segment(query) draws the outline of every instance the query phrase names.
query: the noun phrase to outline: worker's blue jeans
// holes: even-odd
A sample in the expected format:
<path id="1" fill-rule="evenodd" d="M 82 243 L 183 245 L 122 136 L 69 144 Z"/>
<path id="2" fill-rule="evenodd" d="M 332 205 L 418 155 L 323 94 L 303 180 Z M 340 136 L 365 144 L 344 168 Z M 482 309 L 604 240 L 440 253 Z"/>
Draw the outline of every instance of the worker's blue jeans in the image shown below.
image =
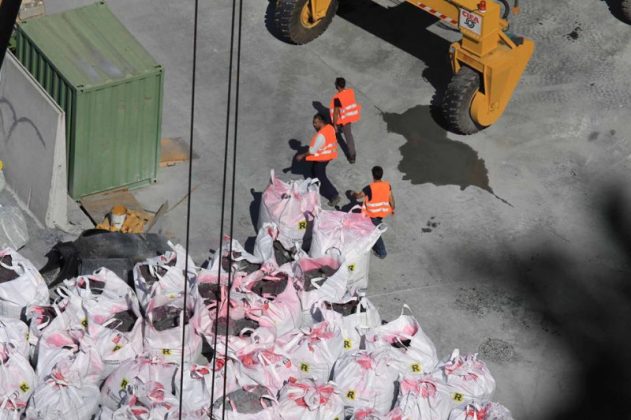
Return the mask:
<path id="1" fill-rule="evenodd" d="M 379 238 L 373 247 L 373 251 L 380 257 L 384 257 L 388 254 L 387 253 L 384 241 L 380 236 Z M 382 223 L 382 218 L 371 218 L 371 220 L 375 226 L 377 226 Z"/>

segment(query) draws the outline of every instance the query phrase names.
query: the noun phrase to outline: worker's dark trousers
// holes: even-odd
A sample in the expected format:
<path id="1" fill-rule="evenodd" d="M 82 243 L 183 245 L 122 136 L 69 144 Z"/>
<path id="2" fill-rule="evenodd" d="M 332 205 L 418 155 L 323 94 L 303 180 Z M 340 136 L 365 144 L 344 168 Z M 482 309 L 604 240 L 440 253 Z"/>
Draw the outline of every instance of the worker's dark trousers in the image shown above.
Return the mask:
<path id="1" fill-rule="evenodd" d="M 326 172 L 326 168 L 330 161 L 325 162 L 312 162 L 312 177 L 317 179 L 321 182 L 320 188 L 320 192 L 323 196 L 329 200 L 331 200 L 339 195 L 336 189 L 328 178 Z"/>
<path id="2" fill-rule="evenodd" d="M 381 257 L 386 257 L 387 253 L 384 241 L 382 240 L 381 235 L 375 244 L 372 249 L 377 255 Z M 382 223 L 382 218 L 371 218 L 371 220 L 375 226 L 377 226 Z"/>
<path id="3" fill-rule="evenodd" d="M 356 151 L 355 146 L 354 139 L 351 128 L 351 122 L 337 127 L 341 130 L 341 134 L 343 134 L 343 138 L 348 148 L 348 160 L 355 160 L 356 156 Z"/>

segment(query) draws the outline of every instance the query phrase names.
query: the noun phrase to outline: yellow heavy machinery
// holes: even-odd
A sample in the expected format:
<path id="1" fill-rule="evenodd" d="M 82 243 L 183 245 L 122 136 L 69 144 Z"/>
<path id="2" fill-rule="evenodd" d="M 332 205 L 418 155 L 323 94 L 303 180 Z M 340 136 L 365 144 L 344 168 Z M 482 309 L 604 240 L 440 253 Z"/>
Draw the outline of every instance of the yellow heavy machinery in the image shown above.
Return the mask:
<path id="1" fill-rule="evenodd" d="M 406 0 L 411 4 L 435 16 L 448 25 L 458 29 L 463 38 L 451 45 L 450 54 L 453 75 L 444 95 L 442 111 L 449 130 L 461 134 L 472 134 L 495 123 L 503 113 L 534 51 L 534 42 L 527 38 L 510 34 L 508 30 L 509 24 L 507 19 L 511 11 L 516 15 L 519 10 L 518 0 L 514 0 L 513 8 L 506 0 Z M 288 42 L 296 44 L 304 44 L 316 38 L 324 32 L 336 13 L 339 2 L 345 0 L 275 0 L 271 22 L 279 37 Z M 400 4 L 404 1 L 394 0 Z"/>

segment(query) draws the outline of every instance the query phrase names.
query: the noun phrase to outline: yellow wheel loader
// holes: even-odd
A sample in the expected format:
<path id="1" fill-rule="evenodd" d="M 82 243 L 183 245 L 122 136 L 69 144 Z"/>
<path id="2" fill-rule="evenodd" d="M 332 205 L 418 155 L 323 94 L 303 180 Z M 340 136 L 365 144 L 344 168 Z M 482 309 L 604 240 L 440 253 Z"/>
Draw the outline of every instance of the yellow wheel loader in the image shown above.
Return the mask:
<path id="1" fill-rule="evenodd" d="M 444 95 L 442 111 L 449 130 L 459 134 L 472 134 L 495 123 L 503 113 L 534 51 L 534 42 L 527 38 L 510 34 L 508 30 L 509 24 L 507 19 L 511 11 L 516 15 L 519 11 L 518 0 L 514 0 L 513 7 L 505 0 L 407 0 L 411 4 L 432 15 L 461 32 L 463 39 L 452 44 L 449 52 L 453 75 Z M 339 0 L 270 0 L 275 2 L 271 18 L 272 26 L 281 39 L 294 44 L 304 44 L 320 36 L 330 24 L 337 10 Z M 405 0 L 388 0 L 395 3 L 401 3 Z"/>

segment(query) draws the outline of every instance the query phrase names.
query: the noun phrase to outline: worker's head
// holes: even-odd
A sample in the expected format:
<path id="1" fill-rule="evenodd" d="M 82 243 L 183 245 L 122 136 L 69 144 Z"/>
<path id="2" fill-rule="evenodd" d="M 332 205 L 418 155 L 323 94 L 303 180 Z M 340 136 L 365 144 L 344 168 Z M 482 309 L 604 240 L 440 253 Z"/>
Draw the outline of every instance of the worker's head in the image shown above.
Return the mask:
<path id="1" fill-rule="evenodd" d="M 313 126 L 316 131 L 318 131 L 323 128 L 326 124 L 325 118 L 322 114 L 318 113 L 313 118 Z"/>
<path id="2" fill-rule="evenodd" d="M 373 180 L 377 181 L 381 180 L 383 176 L 383 171 L 382 167 L 378 166 L 374 166 L 372 169 Z"/>
<path id="3" fill-rule="evenodd" d="M 340 77 L 337 77 L 335 81 L 335 88 L 339 91 L 343 90 L 346 86 L 346 81 L 344 78 Z"/>

